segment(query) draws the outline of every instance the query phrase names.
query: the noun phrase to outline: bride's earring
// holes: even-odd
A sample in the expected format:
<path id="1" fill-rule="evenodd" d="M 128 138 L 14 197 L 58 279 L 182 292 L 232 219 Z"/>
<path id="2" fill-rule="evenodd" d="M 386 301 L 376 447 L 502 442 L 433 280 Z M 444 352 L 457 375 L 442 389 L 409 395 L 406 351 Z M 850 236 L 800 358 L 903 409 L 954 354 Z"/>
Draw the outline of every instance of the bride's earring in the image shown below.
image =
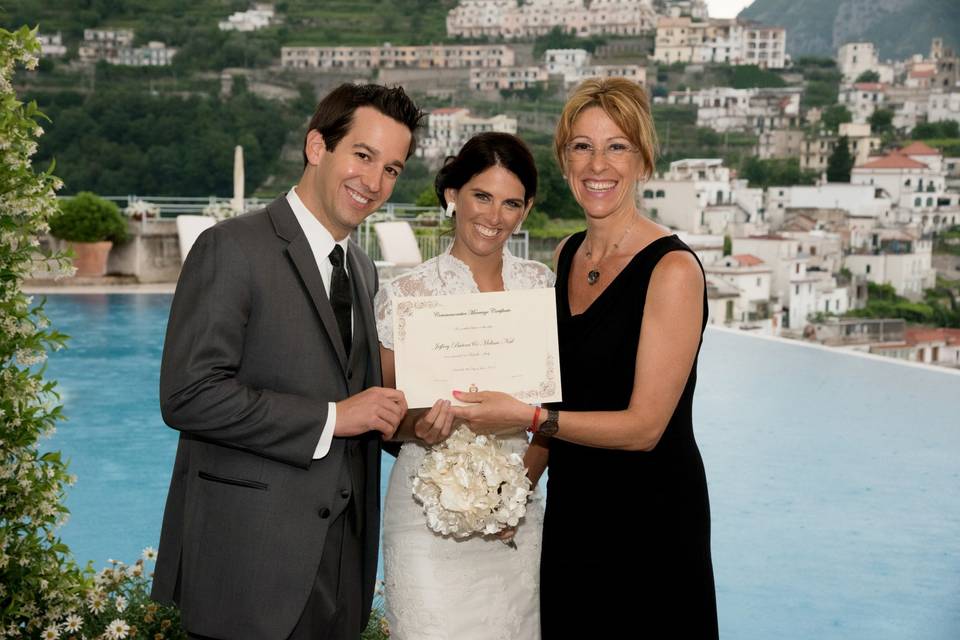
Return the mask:
<path id="1" fill-rule="evenodd" d="M 452 217 L 455 211 L 455 204 L 453 201 L 449 201 L 444 211 L 445 217 L 450 218 Z"/>

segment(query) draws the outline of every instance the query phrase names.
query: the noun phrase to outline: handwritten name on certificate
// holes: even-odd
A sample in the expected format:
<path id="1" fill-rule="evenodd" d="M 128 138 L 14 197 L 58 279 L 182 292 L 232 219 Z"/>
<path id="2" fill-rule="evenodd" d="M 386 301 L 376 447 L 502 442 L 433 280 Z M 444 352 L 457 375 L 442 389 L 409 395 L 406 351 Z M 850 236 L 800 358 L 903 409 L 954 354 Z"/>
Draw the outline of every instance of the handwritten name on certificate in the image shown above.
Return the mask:
<path id="1" fill-rule="evenodd" d="M 431 407 L 437 399 L 452 399 L 452 390 L 486 390 L 506 392 L 527 403 L 561 401 L 561 388 L 554 289 L 525 290 L 442 296 L 396 297 L 393 302 L 395 367 L 397 388 L 404 392 L 409 408 Z"/>

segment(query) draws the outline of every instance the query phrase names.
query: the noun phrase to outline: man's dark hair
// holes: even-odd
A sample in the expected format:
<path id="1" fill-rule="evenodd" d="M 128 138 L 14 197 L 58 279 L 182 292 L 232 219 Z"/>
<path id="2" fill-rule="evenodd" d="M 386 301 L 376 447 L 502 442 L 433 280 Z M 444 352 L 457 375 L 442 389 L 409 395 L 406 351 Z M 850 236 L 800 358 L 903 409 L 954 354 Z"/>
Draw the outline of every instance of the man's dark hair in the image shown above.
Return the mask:
<path id="1" fill-rule="evenodd" d="M 370 107 L 406 126 L 411 132 L 411 140 L 407 155 L 407 159 L 414 153 L 416 146 L 416 131 L 424 114 L 400 86 L 389 88 L 383 85 L 369 84 L 342 84 L 329 93 L 319 104 L 308 126 L 307 134 L 315 129 L 321 133 L 326 149 L 333 151 L 350 129 L 356 109 L 363 107 Z M 303 153 L 304 167 L 308 164 L 305 149 Z"/>

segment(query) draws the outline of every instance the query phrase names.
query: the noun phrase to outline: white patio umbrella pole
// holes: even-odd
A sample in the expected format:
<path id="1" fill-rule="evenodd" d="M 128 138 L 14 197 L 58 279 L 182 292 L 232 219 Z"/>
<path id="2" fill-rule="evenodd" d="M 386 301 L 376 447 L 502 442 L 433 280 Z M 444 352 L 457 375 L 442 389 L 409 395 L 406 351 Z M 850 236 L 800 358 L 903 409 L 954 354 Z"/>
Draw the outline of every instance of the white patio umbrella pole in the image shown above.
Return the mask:
<path id="1" fill-rule="evenodd" d="M 234 172 L 233 176 L 234 186 L 233 199 L 231 205 L 234 210 L 237 214 L 244 212 L 244 173 L 243 150 L 242 146 L 238 145 L 235 147 L 234 164 Z"/>

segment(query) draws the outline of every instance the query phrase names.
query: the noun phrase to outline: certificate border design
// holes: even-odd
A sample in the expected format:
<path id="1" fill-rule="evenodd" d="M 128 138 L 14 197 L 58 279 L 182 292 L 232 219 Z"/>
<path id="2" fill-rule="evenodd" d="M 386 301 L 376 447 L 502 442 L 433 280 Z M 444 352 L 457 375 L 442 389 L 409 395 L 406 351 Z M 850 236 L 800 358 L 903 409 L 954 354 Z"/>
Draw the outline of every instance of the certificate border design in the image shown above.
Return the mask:
<path id="1" fill-rule="evenodd" d="M 400 301 L 395 302 L 396 306 L 395 315 L 397 320 L 398 340 L 401 341 L 405 339 L 406 335 L 406 319 L 410 316 L 417 310 L 435 308 L 441 305 L 439 302 L 428 298 L 417 298 L 419 299 Z"/>

